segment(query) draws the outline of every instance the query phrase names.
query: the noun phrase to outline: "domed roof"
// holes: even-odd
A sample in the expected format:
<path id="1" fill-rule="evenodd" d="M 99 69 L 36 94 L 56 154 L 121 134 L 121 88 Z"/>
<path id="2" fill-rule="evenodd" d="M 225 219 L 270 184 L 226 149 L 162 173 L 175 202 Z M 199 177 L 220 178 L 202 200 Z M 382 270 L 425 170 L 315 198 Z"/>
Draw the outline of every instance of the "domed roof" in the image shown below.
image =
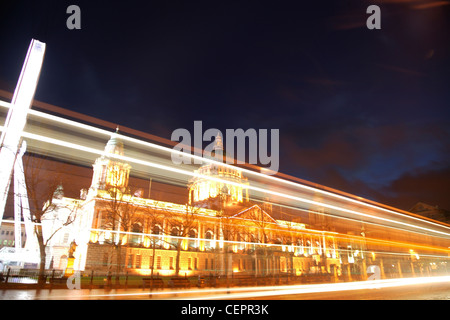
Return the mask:
<path id="1" fill-rule="evenodd" d="M 110 139 L 107 143 L 105 148 L 105 152 L 112 154 L 123 155 L 124 153 L 124 145 L 121 139 L 120 138 L 119 129 L 117 126 L 116 132 L 112 134 Z"/>

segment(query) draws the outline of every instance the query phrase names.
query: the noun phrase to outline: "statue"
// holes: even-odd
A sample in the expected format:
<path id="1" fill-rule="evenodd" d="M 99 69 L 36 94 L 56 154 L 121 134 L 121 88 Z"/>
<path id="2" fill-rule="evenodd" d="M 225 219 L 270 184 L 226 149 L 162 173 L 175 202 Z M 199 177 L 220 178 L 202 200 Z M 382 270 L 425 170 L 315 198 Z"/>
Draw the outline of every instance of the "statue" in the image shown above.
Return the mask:
<path id="1" fill-rule="evenodd" d="M 69 258 L 75 258 L 74 255 L 75 250 L 76 252 L 77 245 L 75 241 L 76 240 L 73 240 L 70 245 L 69 250 Z"/>
<path id="2" fill-rule="evenodd" d="M 66 278 L 72 276 L 74 273 L 74 260 L 75 262 L 74 252 L 76 251 L 77 245 L 74 239 L 70 244 L 69 249 L 67 263 L 66 269 L 64 273 L 64 275 Z"/>

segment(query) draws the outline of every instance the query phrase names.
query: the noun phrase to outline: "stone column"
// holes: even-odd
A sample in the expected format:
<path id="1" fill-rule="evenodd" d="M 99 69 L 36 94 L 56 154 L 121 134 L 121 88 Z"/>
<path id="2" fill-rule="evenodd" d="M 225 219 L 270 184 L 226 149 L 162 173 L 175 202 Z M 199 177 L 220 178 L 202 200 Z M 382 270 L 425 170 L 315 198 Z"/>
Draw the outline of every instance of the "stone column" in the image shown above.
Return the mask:
<path id="1" fill-rule="evenodd" d="M 412 276 L 415 277 L 416 276 L 413 263 L 412 260 L 410 263 Z"/>
<path id="2" fill-rule="evenodd" d="M 348 281 L 352 281 L 351 271 L 350 264 L 347 264 L 347 275 Z"/>
<path id="3" fill-rule="evenodd" d="M 339 282 L 338 276 L 337 273 L 337 266 L 338 268 L 337 264 L 334 264 L 333 271 L 333 278 L 334 282 Z"/>
<path id="4" fill-rule="evenodd" d="M 402 278 L 403 278 L 401 267 L 401 265 L 400 261 L 397 262 L 399 277 Z"/>
<path id="5" fill-rule="evenodd" d="M 365 259 L 362 259 L 362 280 L 367 280 L 367 267 Z"/>
<path id="6" fill-rule="evenodd" d="M 380 275 L 381 279 L 386 279 L 386 275 L 385 274 L 383 261 L 384 260 L 380 259 Z"/>

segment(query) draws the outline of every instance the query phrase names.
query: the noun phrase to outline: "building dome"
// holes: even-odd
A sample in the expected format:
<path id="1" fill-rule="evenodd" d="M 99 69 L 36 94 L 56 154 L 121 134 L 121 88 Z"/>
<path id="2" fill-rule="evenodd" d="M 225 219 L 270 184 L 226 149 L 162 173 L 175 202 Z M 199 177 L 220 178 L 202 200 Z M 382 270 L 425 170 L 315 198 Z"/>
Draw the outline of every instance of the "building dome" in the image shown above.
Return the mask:
<path id="1" fill-rule="evenodd" d="M 114 154 L 123 156 L 124 154 L 124 145 L 120 137 L 119 130 L 118 126 L 114 134 L 112 134 L 110 139 L 107 143 L 105 147 L 105 152 L 110 154 Z"/>
<path id="2" fill-rule="evenodd" d="M 131 167 L 128 163 L 114 157 L 113 155 L 124 156 L 124 144 L 120 138 L 119 129 L 117 128 L 115 132 L 111 136 L 105 147 L 105 154 L 98 158 L 93 165 L 94 171 L 91 188 L 96 189 L 106 190 L 109 188 L 116 188 L 120 190 L 124 190 L 127 188 L 128 184 L 129 175 Z"/>
<path id="3" fill-rule="evenodd" d="M 218 134 L 215 139 L 215 144 L 211 153 L 211 159 L 219 162 L 206 163 L 195 171 L 203 177 L 197 176 L 190 180 L 188 187 L 189 191 L 189 204 L 214 209 L 227 205 L 238 204 L 248 200 L 248 191 L 246 187 L 238 186 L 235 184 L 248 185 L 247 179 L 242 174 L 241 170 L 229 166 L 221 165 L 220 162 L 225 163 L 225 153 L 221 136 Z M 219 183 L 216 178 L 224 181 Z"/>

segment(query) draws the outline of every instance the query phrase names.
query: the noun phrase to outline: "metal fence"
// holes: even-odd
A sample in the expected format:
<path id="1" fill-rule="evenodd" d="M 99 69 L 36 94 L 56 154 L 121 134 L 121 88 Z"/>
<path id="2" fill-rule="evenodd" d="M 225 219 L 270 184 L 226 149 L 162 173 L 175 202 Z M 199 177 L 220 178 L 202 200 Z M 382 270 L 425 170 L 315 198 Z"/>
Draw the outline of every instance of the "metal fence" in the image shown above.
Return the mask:
<path id="1" fill-rule="evenodd" d="M 39 270 L 35 269 L 16 269 L 8 268 L 8 269 L 0 273 L 0 283 L 15 283 L 30 284 L 37 283 L 39 278 Z M 45 270 L 43 276 L 47 282 L 52 282 L 56 279 L 61 279 L 63 275 L 63 270 Z"/>

